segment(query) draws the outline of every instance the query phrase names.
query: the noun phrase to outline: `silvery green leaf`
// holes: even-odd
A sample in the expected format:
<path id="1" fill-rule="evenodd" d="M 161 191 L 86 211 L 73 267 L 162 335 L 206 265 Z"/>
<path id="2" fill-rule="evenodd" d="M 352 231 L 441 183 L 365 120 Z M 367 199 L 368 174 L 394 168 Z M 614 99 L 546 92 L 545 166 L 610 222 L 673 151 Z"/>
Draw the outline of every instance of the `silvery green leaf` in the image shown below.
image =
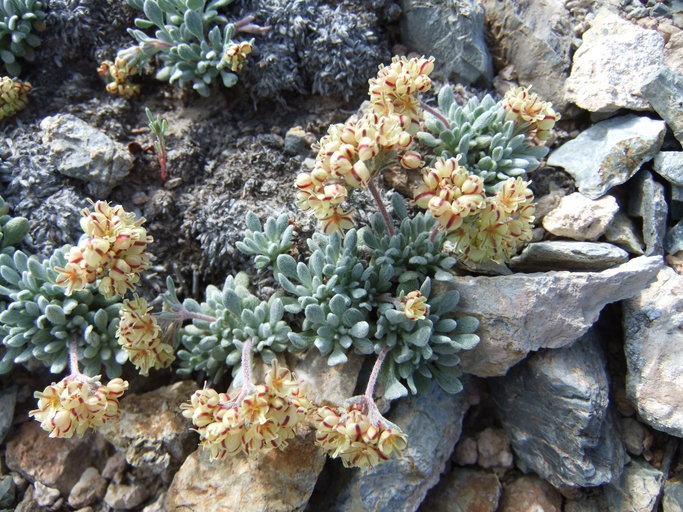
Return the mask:
<path id="1" fill-rule="evenodd" d="M 364 338 L 368 336 L 369 332 L 369 326 L 368 322 L 363 321 L 357 323 L 350 328 L 349 333 L 353 336 L 357 338 Z"/>
<path id="2" fill-rule="evenodd" d="M 326 323 L 326 316 L 324 312 L 323 308 L 316 304 L 309 304 L 305 309 L 305 315 L 307 319 L 311 322 L 316 325 L 322 325 Z"/>
<path id="3" fill-rule="evenodd" d="M 367 355 L 374 353 L 374 344 L 368 340 L 360 338 L 355 338 L 353 344 L 354 348 L 356 352 L 360 354 Z"/>
<path id="4" fill-rule="evenodd" d="M 420 293 L 424 296 L 428 298 L 430 297 L 431 293 L 431 280 L 427 277 L 422 284 L 420 288 Z"/>
<path id="5" fill-rule="evenodd" d="M 262 255 L 256 255 L 254 258 L 254 263 L 256 268 L 258 269 L 262 269 L 267 267 L 271 264 L 271 260 L 269 257 Z"/>
<path id="6" fill-rule="evenodd" d="M 432 371 L 433 375 L 439 386 L 445 391 L 450 394 L 455 394 L 461 391 L 463 388 L 462 384 L 458 377 L 452 374 L 448 373 L 447 368 L 442 368 L 438 369 L 433 366 Z"/>
<path id="7" fill-rule="evenodd" d="M 453 91 L 450 85 L 446 84 L 440 90 L 437 97 L 437 101 L 440 108 L 443 112 L 448 112 L 454 103 Z"/>
<path id="8" fill-rule="evenodd" d="M 432 329 L 431 326 L 425 326 L 418 329 L 412 333 L 408 334 L 410 343 L 416 346 L 421 347 L 426 346 L 432 333 Z"/>
<path id="9" fill-rule="evenodd" d="M 407 320 L 403 312 L 393 309 L 389 309 L 384 312 L 385 317 L 389 322 L 390 324 L 395 325 L 399 324 Z"/>
<path id="10" fill-rule="evenodd" d="M 316 347 L 323 356 L 327 355 L 331 352 L 333 348 L 333 344 L 331 340 L 326 338 L 317 337 L 314 343 Z"/>
<path id="11" fill-rule="evenodd" d="M 334 366 L 346 363 L 348 360 L 346 353 L 337 346 L 329 356 L 327 362 L 328 366 Z"/>
<path id="12" fill-rule="evenodd" d="M 184 21 L 187 28 L 198 40 L 202 41 L 204 38 L 204 31 L 203 20 L 202 16 L 198 11 L 194 10 L 186 10 L 184 17 Z"/>
<path id="13" fill-rule="evenodd" d="M 330 299 L 329 306 L 333 314 L 341 318 L 348 307 L 347 300 L 343 295 L 337 294 Z"/>
<path id="14" fill-rule="evenodd" d="M 163 27 L 164 23 L 163 12 L 156 0 L 145 0 L 143 6 L 143 10 L 148 19 L 152 22 L 159 27 Z"/>
<path id="15" fill-rule="evenodd" d="M 67 321 L 66 317 L 61 307 L 54 305 L 48 305 L 45 310 L 45 315 L 51 323 L 59 325 L 64 325 Z"/>
<path id="16" fill-rule="evenodd" d="M 450 332 L 454 330 L 457 326 L 457 322 L 452 319 L 441 319 L 436 323 L 435 330 L 438 332 Z"/>
<path id="17" fill-rule="evenodd" d="M 205 0 L 187 0 L 187 4 L 186 4 L 188 9 L 197 10 L 203 9 L 205 4 Z"/>
<path id="18" fill-rule="evenodd" d="M 284 306 L 281 300 L 278 298 L 273 301 L 270 307 L 269 316 L 269 323 L 274 324 L 281 320 L 283 316 L 284 312 Z"/>
<path id="19" fill-rule="evenodd" d="M 238 80 L 238 76 L 234 73 L 226 71 L 221 71 L 220 73 L 223 84 L 226 88 L 228 88 L 232 87 L 236 84 Z"/>
<path id="20" fill-rule="evenodd" d="M 474 333 L 478 328 L 480 323 L 478 319 L 474 317 L 470 316 L 464 316 L 457 319 L 456 333 Z"/>
<path id="21" fill-rule="evenodd" d="M 461 350 L 469 350 L 473 348 L 478 344 L 480 340 L 479 336 L 472 334 L 459 334 L 453 338 L 455 344 L 459 346 Z"/>
<path id="22" fill-rule="evenodd" d="M 383 397 L 387 400 L 394 400 L 407 395 L 408 391 L 406 387 L 399 382 L 394 370 L 393 365 L 389 365 L 387 370 L 385 380 L 385 389 Z"/>

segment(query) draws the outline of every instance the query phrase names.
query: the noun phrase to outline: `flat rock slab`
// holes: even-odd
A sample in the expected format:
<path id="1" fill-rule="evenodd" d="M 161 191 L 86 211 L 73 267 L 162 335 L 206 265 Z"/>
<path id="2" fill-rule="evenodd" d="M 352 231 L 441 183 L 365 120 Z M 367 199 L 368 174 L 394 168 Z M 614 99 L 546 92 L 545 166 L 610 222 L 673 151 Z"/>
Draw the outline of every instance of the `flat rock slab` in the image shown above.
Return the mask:
<path id="1" fill-rule="evenodd" d="M 619 205 L 613 196 L 607 195 L 595 200 L 589 198 L 580 193 L 576 192 L 561 198 L 557 207 L 546 214 L 542 221 L 543 227 L 549 232 L 557 236 L 569 238 L 575 240 L 596 240 L 603 235 L 619 210 Z"/>
<path id="2" fill-rule="evenodd" d="M 570 346 L 554 350 L 545 350 L 531 356 L 515 367 L 504 377 L 490 381 L 490 387 L 503 423 L 517 457 L 517 466 L 526 473 L 532 471 L 557 487 L 584 487 L 601 485 L 620 475 L 624 462 L 625 454 L 613 416 L 609 409 L 609 385 L 605 362 L 597 335 L 590 331 Z"/>
<path id="3" fill-rule="evenodd" d="M 401 427 L 408 436 L 408 449 L 404 457 L 385 462 L 364 473 L 356 472 L 331 507 L 330 512 L 413 512 L 418 509 L 429 489 L 437 483 L 460 435 L 464 416 L 468 408 L 467 393 L 468 383 L 464 380 L 465 390 L 457 395 L 449 395 L 434 384 L 429 392 L 396 401 L 387 418 Z"/>
<path id="4" fill-rule="evenodd" d="M 678 252 L 683 250 L 683 221 L 679 221 L 677 224 L 668 231 L 666 236 L 664 245 L 665 247 L 665 252 L 668 254 L 674 254 Z"/>
<path id="5" fill-rule="evenodd" d="M 657 75 L 652 77 L 649 81 L 643 88 L 643 93 L 654 109 L 666 122 L 673 132 L 678 141 L 683 145 L 683 75 L 672 70 L 667 67 L 662 67 Z"/>
<path id="6" fill-rule="evenodd" d="M 633 297 L 654 280 L 663 263 L 661 258 L 641 256 L 614 268 L 599 272 L 570 272 L 564 271 L 491 277 L 459 277 L 455 286 L 461 296 L 457 313 L 476 316 L 480 321 L 479 334 L 481 341 L 475 348 L 460 354 L 464 371 L 483 377 L 504 375 L 510 367 L 525 358 L 528 353 L 543 348 L 559 348 L 570 344 L 584 334 L 597 319 L 602 309 L 606 304 Z"/>
<path id="7" fill-rule="evenodd" d="M 669 267 L 663 267 L 659 272 L 655 281 L 633 298 L 624 302 L 625 349 L 627 366 L 626 387 L 627 395 L 643 421 L 657 429 L 679 437 L 683 437 L 683 277 Z"/>
<path id="8" fill-rule="evenodd" d="M 650 104 L 642 94 L 643 85 L 664 65 L 664 39 L 658 31 L 646 29 L 625 20 L 615 13 L 604 9 L 599 11 L 592 23 L 590 29 L 583 34 L 583 42 L 574 55 L 571 73 L 566 83 L 567 99 L 582 108 L 592 112 L 613 112 L 623 108 L 634 110 L 650 110 Z"/>
<path id="9" fill-rule="evenodd" d="M 620 479 L 604 487 L 604 506 L 603 510 L 619 512 L 651 512 L 662 487 L 664 479 L 663 473 L 646 462 L 633 458 L 625 467 Z"/>
<path id="10" fill-rule="evenodd" d="M 683 185 L 683 151 L 660 151 L 654 158 L 654 171 L 674 185 Z"/>
<path id="11" fill-rule="evenodd" d="M 610 188 L 624 183 L 635 174 L 642 164 L 653 158 L 663 143 L 666 127 L 664 121 L 653 120 L 647 117 L 631 114 L 616 117 L 597 123 L 581 133 L 574 139 L 564 144 L 549 155 L 548 165 L 562 167 L 575 179 L 578 190 L 587 197 L 597 199 L 604 195 Z"/>
<path id="12" fill-rule="evenodd" d="M 599 271 L 607 269 L 628 261 L 628 253 L 622 249 L 612 244 L 599 242 L 561 241 L 548 241 L 529 244 L 520 255 L 513 258 L 509 265 L 514 271 L 540 271 L 559 270 L 582 271 Z"/>

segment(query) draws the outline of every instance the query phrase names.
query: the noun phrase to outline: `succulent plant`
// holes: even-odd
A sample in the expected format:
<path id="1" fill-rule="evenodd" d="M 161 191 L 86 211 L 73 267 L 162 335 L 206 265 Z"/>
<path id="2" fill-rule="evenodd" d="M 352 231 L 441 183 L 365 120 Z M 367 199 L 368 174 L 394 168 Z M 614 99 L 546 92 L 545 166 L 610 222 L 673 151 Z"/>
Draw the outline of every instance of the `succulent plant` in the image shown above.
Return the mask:
<path id="1" fill-rule="evenodd" d="M 219 13 L 219 9 L 231 4 L 232 0 L 136 0 L 127 0 L 128 4 L 144 13 L 147 18 L 135 18 L 136 29 L 129 29 L 129 33 L 140 44 L 119 51 L 115 65 L 109 65 L 108 70 L 116 81 L 117 72 L 130 69 L 130 73 L 134 73 L 147 61 L 157 56 L 162 65 L 155 76 L 158 80 L 177 82 L 182 86 L 189 84 L 201 95 L 209 96 L 209 85 L 219 78 L 226 87 L 232 87 L 239 80 L 234 72 L 239 70 L 246 55 L 251 52 L 251 42 L 235 43 L 231 41 L 237 30 L 236 24 L 228 23 L 227 18 Z M 143 30 L 155 28 L 154 37 L 147 35 Z M 122 73 L 124 81 L 129 72 Z"/>
<path id="2" fill-rule="evenodd" d="M 42 28 L 44 18 L 46 14 L 42 9 L 42 2 L 35 0 L 3 0 L 0 4 L 0 59 L 9 75 L 18 76 L 21 71 L 21 66 L 17 59 L 33 60 L 34 50 L 40 44 L 42 40 L 34 33 Z"/>
<path id="3" fill-rule="evenodd" d="M 249 282 L 246 273 L 240 273 L 235 276 L 228 276 L 222 289 L 209 285 L 206 290 L 206 299 L 201 304 L 191 299 L 186 299 L 183 303 L 183 308 L 189 312 L 204 315 L 210 319 L 193 318 L 192 323 L 183 327 L 180 333 L 180 341 L 183 348 L 179 350 L 177 355 L 180 362 L 178 374 L 187 375 L 194 371 L 204 371 L 212 382 L 218 381 L 225 373 L 226 369 L 233 367 L 233 375 L 239 368 L 242 345 L 248 339 L 252 339 L 254 352 L 259 354 L 265 362 L 270 363 L 275 357 L 276 352 L 281 352 L 287 349 L 290 344 L 287 336 L 290 331 L 289 325 L 283 320 L 284 308 L 282 300 L 274 295 L 267 301 L 261 301 L 248 290 Z"/>
<path id="4" fill-rule="evenodd" d="M 21 241 L 28 231 L 29 227 L 27 219 L 20 217 L 14 217 L 9 214 L 9 205 L 0 196 L 0 252 L 11 255 L 14 251 L 13 246 Z"/>
<path id="5" fill-rule="evenodd" d="M 427 115 L 425 122 L 426 131 L 417 133 L 420 143 L 428 147 L 434 161 L 437 157 L 449 158 L 461 155 L 459 163 L 466 167 L 468 171 L 481 177 L 484 181 L 487 193 L 494 193 L 497 185 L 511 177 L 524 176 L 538 167 L 541 159 L 550 151 L 547 147 L 532 145 L 526 133 L 519 130 L 514 120 L 507 119 L 502 102 L 496 102 L 489 94 L 480 100 L 475 97 L 469 100 L 466 105 L 460 106 L 454 103 L 452 87 L 445 85 L 438 94 L 438 108 L 450 125 L 449 128 L 435 116 Z"/>
<path id="6" fill-rule="evenodd" d="M 54 283 L 58 275 L 53 267 L 66 265 L 66 253 L 71 249 L 67 246 L 56 251 L 50 258 L 40 259 L 17 250 L 11 255 L 6 253 L 0 254 L 0 296 L 8 302 L 7 308 L 0 314 L 0 338 L 5 348 L 0 364 L 0 373 L 6 373 L 11 370 L 14 364 L 26 364 L 34 359 L 49 367 L 52 373 L 61 373 L 68 365 L 68 344 L 75 337 L 78 341 L 78 355 L 85 374 L 92 376 L 98 375 L 103 364 L 109 377 L 117 377 L 121 372 L 121 366 L 128 358 L 115 339 L 120 305 L 117 301 L 105 299 L 92 285 L 67 297 L 64 288 Z"/>
<path id="7" fill-rule="evenodd" d="M 7 77 L 0 77 L 0 120 L 10 117 L 14 115 L 28 105 L 28 95 L 31 91 L 32 87 L 30 83 L 17 80 Z"/>
<path id="8" fill-rule="evenodd" d="M 237 249 L 244 254 L 253 255 L 255 266 L 259 269 L 274 265 L 279 255 L 287 253 L 292 248 L 292 234 L 293 228 L 289 223 L 289 217 L 285 214 L 280 215 L 277 219 L 269 217 L 263 226 L 258 218 L 253 212 L 248 212 L 246 219 L 247 229 L 244 234 L 244 240 L 236 243 Z"/>

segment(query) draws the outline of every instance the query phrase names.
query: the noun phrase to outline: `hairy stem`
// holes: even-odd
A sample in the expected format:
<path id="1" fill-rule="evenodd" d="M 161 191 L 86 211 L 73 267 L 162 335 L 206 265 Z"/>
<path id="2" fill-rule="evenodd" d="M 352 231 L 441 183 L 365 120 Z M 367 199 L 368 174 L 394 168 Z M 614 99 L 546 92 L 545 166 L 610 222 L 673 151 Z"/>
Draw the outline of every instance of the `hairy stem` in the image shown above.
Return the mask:
<path id="1" fill-rule="evenodd" d="M 187 310 L 182 304 L 173 304 L 173 311 L 178 319 L 182 320 L 189 319 L 195 319 L 208 322 L 216 322 L 217 318 L 207 315 Z"/>
<path id="2" fill-rule="evenodd" d="M 429 113 L 441 121 L 447 129 L 451 129 L 451 126 L 449 122 L 441 112 L 423 102 L 420 102 L 420 106 L 421 106 L 423 110 Z"/>
<path id="3" fill-rule="evenodd" d="M 432 230 L 430 234 L 430 241 L 434 242 L 436 239 L 440 230 L 439 229 L 439 224 L 437 224 Z"/>
<path id="4" fill-rule="evenodd" d="M 253 340 L 249 337 L 244 343 L 241 356 L 241 369 L 243 382 L 241 388 L 236 397 L 225 404 L 227 407 L 237 408 L 241 405 L 247 395 L 253 392 L 255 388 L 252 379 L 251 369 L 252 361 Z"/>
<path id="5" fill-rule="evenodd" d="M 69 367 L 71 376 L 77 376 L 81 375 L 78 364 L 78 340 L 76 336 L 72 336 L 69 341 Z"/>
<path id="6" fill-rule="evenodd" d="M 384 346 L 378 355 L 373 367 L 366 389 L 364 396 L 369 400 L 374 402 L 373 400 L 373 396 L 377 381 L 382 365 L 390 349 L 388 346 Z"/>
<path id="7" fill-rule="evenodd" d="M 384 220 L 387 227 L 388 231 L 391 236 L 395 236 L 395 231 L 393 226 L 389 215 L 384 204 L 383 203 L 378 191 L 373 182 L 369 180 L 368 185 L 368 189 L 376 203 L 381 214 Z"/>

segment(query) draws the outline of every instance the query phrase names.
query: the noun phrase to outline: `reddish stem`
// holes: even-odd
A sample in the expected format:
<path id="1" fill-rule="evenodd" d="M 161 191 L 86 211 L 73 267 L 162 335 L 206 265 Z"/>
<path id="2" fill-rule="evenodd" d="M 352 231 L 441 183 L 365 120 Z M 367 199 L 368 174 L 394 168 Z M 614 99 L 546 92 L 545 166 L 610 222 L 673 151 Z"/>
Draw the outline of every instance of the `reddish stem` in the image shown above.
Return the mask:
<path id="1" fill-rule="evenodd" d="M 80 376 L 81 374 L 78 364 L 78 342 L 76 336 L 72 336 L 69 342 L 69 367 L 71 376 Z"/>
<path id="2" fill-rule="evenodd" d="M 447 129 L 451 129 L 451 126 L 448 120 L 437 110 L 423 102 L 420 102 L 422 109 L 429 113 L 441 121 Z"/>
<path id="3" fill-rule="evenodd" d="M 395 236 L 395 231 L 391 221 L 390 217 L 374 184 L 373 181 L 368 181 L 368 189 L 376 203 L 381 214 L 387 227 L 388 231 L 391 236 Z"/>
<path id="4" fill-rule="evenodd" d="M 378 355 L 373 367 L 371 374 L 369 378 L 365 393 L 364 395 L 367 400 L 373 401 L 373 395 L 376 385 L 379 374 L 383 363 L 391 347 L 384 346 Z"/>

